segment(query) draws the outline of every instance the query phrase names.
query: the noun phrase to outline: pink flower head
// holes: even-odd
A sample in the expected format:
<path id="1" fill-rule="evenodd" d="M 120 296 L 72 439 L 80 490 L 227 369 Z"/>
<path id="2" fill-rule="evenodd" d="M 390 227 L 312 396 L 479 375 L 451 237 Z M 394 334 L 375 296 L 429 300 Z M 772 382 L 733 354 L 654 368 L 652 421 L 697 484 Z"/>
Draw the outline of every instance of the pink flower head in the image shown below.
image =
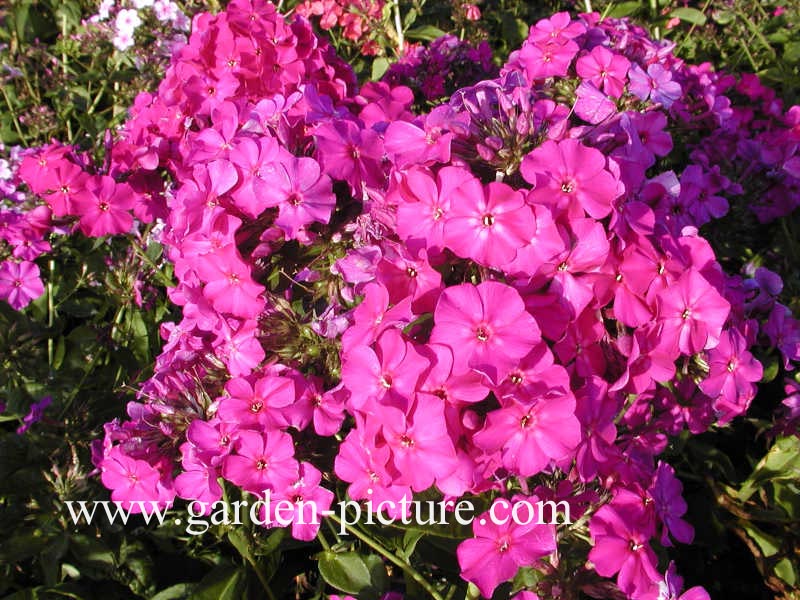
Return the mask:
<path id="1" fill-rule="evenodd" d="M 576 63 L 576 70 L 579 76 L 589 81 L 609 95 L 618 98 L 622 95 L 625 85 L 627 72 L 630 67 L 630 61 L 623 56 L 615 53 L 602 46 L 595 46 L 590 53 L 579 58 Z"/>
<path id="2" fill-rule="evenodd" d="M 101 478 L 103 485 L 112 490 L 111 499 L 116 502 L 121 502 L 123 508 L 128 509 L 135 513 L 141 512 L 142 506 L 136 502 L 146 503 L 159 500 L 159 490 L 160 472 L 147 461 L 133 458 L 123 453 L 118 445 L 109 451 L 102 463 L 101 470 Z"/>
<path id="3" fill-rule="evenodd" d="M 581 436 L 580 424 L 575 415 L 575 400 L 570 392 L 562 391 L 549 397 L 543 397 L 532 403 L 511 400 L 502 408 L 492 411 L 487 415 L 484 428 L 474 436 L 475 444 L 488 453 L 499 452 L 504 467 L 513 473 L 528 477 L 540 472 L 553 460 L 563 459 L 579 444 Z"/>
<path id="4" fill-rule="evenodd" d="M 501 382 L 508 373 L 541 339 L 540 330 L 534 318 L 526 311 L 523 300 L 515 289 L 499 282 L 487 281 L 478 285 L 464 284 L 446 289 L 440 297 L 434 312 L 434 326 L 431 336 L 431 342 L 444 344 L 452 349 L 454 357 L 454 371 L 462 371 L 471 368 L 486 374 L 494 382 Z"/>
<path id="5" fill-rule="evenodd" d="M 719 422 L 724 424 L 734 417 L 744 412 L 755 394 L 755 383 L 762 379 L 763 367 L 747 349 L 747 341 L 737 329 L 731 329 L 721 333 L 717 346 L 708 351 L 709 375 L 698 384 L 703 392 L 714 400 L 714 406 L 719 414 Z"/>
<path id="6" fill-rule="evenodd" d="M 296 481 L 298 473 L 298 464 L 294 457 L 294 450 L 291 435 L 277 430 L 263 432 L 243 430 L 236 434 L 235 453 L 226 456 L 222 464 L 222 475 L 231 482 L 255 494 L 261 494 L 267 489 L 280 489 Z"/>
<path id="7" fill-rule="evenodd" d="M 39 268 L 35 263 L 27 261 L 16 262 L 7 260 L 0 264 L 0 299 L 5 300 L 14 310 L 20 310 L 26 306 L 33 300 L 41 296 L 44 292 L 44 286 L 40 278 Z"/>
<path id="8" fill-rule="evenodd" d="M 397 197 L 397 231 L 399 236 L 411 246 L 419 246 L 429 248 L 441 248 L 444 244 L 444 227 L 451 206 L 470 202 L 472 198 L 483 196 L 481 182 L 467 170 L 459 167 L 446 166 L 438 172 L 436 179 L 425 169 L 412 168 L 403 175 L 393 197 Z"/>
<path id="9" fill-rule="evenodd" d="M 626 505 L 618 507 L 610 504 L 600 508 L 591 519 L 589 526 L 594 545 L 589 554 L 589 558 L 598 574 L 604 577 L 609 577 L 618 574 L 617 579 L 618 584 L 623 593 L 639 597 L 654 589 L 661 576 L 656 570 L 657 558 L 649 543 L 650 534 L 652 526 L 645 518 L 643 509 L 637 509 Z"/>
<path id="10" fill-rule="evenodd" d="M 554 551 L 556 547 L 555 526 L 538 523 L 535 507 L 536 497 L 526 499 L 528 505 L 518 512 L 521 518 L 514 520 L 511 515 L 512 503 L 503 498 L 496 499 L 493 505 L 491 511 L 483 514 L 472 522 L 474 537 L 466 540 L 458 546 L 457 555 L 463 579 L 473 582 L 485 598 L 490 598 L 498 585 L 513 578 L 519 568 L 534 565 L 538 560 Z M 522 522 L 530 520 L 526 525 L 519 524 L 515 521 Z"/>
<path id="11" fill-rule="evenodd" d="M 690 268 L 676 283 L 660 292 L 657 297 L 658 305 L 658 321 L 661 326 L 662 345 L 671 348 L 677 348 L 681 353 L 690 355 L 718 345 L 723 326 L 730 312 L 730 305 L 704 277 L 695 268 Z"/>
<path id="12" fill-rule="evenodd" d="M 221 399 L 218 410 L 219 417 L 224 421 L 237 424 L 243 428 L 259 429 L 276 425 L 279 421 L 274 411 L 288 406 L 295 401 L 295 388 L 292 380 L 286 377 L 274 376 L 266 376 L 257 379 L 254 385 L 244 378 L 236 378 L 229 380 L 225 387 L 228 396 Z"/>
<path id="13" fill-rule="evenodd" d="M 525 180 L 535 186 L 531 194 L 531 200 L 562 210 L 569 209 L 572 216 L 579 216 L 584 211 L 597 220 L 611 213 L 613 200 L 619 196 L 619 181 L 606 167 L 606 158 L 599 150 L 585 146 L 580 141 L 573 139 L 566 139 L 559 142 L 548 140 L 528 154 L 522 162 L 520 169 Z"/>
<path id="14" fill-rule="evenodd" d="M 444 228 L 444 244 L 462 258 L 470 258 L 485 266 L 500 268 L 513 260 L 519 248 L 526 244 L 535 228 L 534 216 L 522 193 L 503 183 L 492 182 L 488 185 L 484 193 L 468 196 L 457 203 L 452 203 Z"/>
<path id="15" fill-rule="evenodd" d="M 674 469 L 666 463 L 659 462 L 652 484 L 648 490 L 648 495 L 654 500 L 656 512 L 664 526 L 660 540 L 663 546 L 672 546 L 669 536 L 670 533 L 677 541 L 687 544 L 692 542 L 694 534 L 692 526 L 682 519 L 687 509 L 687 505 L 682 496 L 683 485 L 675 475 Z"/>
<path id="16" fill-rule="evenodd" d="M 319 164 L 312 158 L 307 157 L 293 158 L 279 164 L 275 176 L 270 182 L 275 194 L 280 198 L 279 215 L 274 223 L 283 229 L 288 238 L 296 237 L 300 228 L 315 222 L 324 223 L 328 222 L 336 202 L 330 178 L 321 172 Z"/>
<path id="17" fill-rule="evenodd" d="M 99 237 L 106 235 L 127 233 L 133 224 L 133 218 L 130 211 L 135 203 L 130 187 L 126 184 L 117 184 L 110 176 L 96 176 L 87 181 L 85 192 L 75 197 L 72 203 L 72 209 L 80 218 L 80 228 L 86 236 Z"/>

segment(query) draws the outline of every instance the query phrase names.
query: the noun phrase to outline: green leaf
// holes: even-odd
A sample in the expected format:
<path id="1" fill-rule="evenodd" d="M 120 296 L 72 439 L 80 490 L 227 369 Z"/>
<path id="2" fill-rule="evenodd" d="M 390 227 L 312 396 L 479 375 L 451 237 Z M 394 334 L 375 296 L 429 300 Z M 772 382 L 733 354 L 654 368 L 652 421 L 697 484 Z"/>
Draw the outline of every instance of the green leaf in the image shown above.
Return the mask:
<path id="1" fill-rule="evenodd" d="M 423 26 L 411 29 L 405 32 L 405 38 L 427 41 L 432 41 L 445 35 L 445 32 L 435 26 L 429 25 Z"/>
<path id="2" fill-rule="evenodd" d="M 780 540 L 773 536 L 762 531 L 750 523 L 744 522 L 742 526 L 752 540 L 756 542 L 764 557 L 769 557 L 774 555 L 780 550 Z"/>
<path id="3" fill-rule="evenodd" d="M 621 18 L 630 16 L 638 9 L 642 6 L 642 3 L 638 1 L 627 1 L 616 4 L 608 11 L 607 16 L 614 18 Z"/>
<path id="4" fill-rule="evenodd" d="M 714 10 L 712 13 L 712 18 L 717 24 L 722 25 L 726 25 L 734 21 L 735 17 L 735 13 L 733 11 L 723 10 Z"/>
<path id="5" fill-rule="evenodd" d="M 150 600 L 183 600 L 189 598 L 193 589 L 196 587 L 196 584 L 180 583 L 163 590 L 150 598 Z"/>
<path id="6" fill-rule="evenodd" d="M 149 363 L 149 346 L 148 331 L 141 312 L 132 310 L 130 320 L 130 330 L 131 336 L 130 345 L 131 349 L 138 360 L 143 364 Z"/>
<path id="7" fill-rule="evenodd" d="M 748 500 L 764 483 L 774 480 L 793 481 L 800 479 L 800 439 L 794 436 L 777 438 L 775 443 L 764 458 L 758 463 L 752 473 L 742 485 L 737 494 L 739 500 L 743 502 Z"/>
<path id="8" fill-rule="evenodd" d="M 706 25 L 707 19 L 704 13 L 698 9 L 685 7 L 681 7 L 673 10 L 670 14 L 671 17 L 676 17 L 683 21 L 699 26 Z"/>
<path id="9" fill-rule="evenodd" d="M 240 600 L 246 597 L 246 571 L 242 568 L 227 564 L 218 566 L 202 579 L 193 593 L 188 597 L 192 600 Z"/>
<path id="10" fill-rule="evenodd" d="M 769 357 L 764 365 L 763 373 L 761 381 L 763 383 L 767 383 L 773 381 L 778 374 L 780 370 L 780 361 L 777 356 L 774 355 Z"/>
<path id="11" fill-rule="evenodd" d="M 403 27 L 405 31 L 416 21 L 418 14 L 417 9 L 411 8 L 405 15 L 403 19 Z"/>
<path id="12" fill-rule="evenodd" d="M 784 50 L 783 57 L 786 62 L 794 64 L 800 62 L 800 42 L 795 41 L 784 44 Z"/>
<path id="13" fill-rule="evenodd" d="M 791 586 L 795 586 L 799 578 L 797 568 L 789 558 L 784 558 L 776 564 L 774 570 L 776 575 Z"/>
<path id="14" fill-rule="evenodd" d="M 324 551 L 319 558 L 319 571 L 326 582 L 339 590 L 349 594 L 359 594 L 371 586 L 371 574 L 370 569 L 362 556 L 355 552 L 342 552 Z"/>
<path id="15" fill-rule="evenodd" d="M 389 69 L 390 63 L 388 59 L 384 57 L 377 57 L 373 62 L 372 66 L 371 75 L 371 79 L 375 81 L 379 80 L 385 73 Z"/>

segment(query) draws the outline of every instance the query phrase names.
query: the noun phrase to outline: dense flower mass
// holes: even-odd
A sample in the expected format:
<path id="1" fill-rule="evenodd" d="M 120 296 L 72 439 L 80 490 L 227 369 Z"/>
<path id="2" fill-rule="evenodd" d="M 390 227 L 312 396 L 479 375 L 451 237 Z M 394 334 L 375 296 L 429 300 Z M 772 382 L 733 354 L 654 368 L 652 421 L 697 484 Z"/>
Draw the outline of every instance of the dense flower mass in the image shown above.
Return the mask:
<path id="1" fill-rule="evenodd" d="M 139 222 L 159 221 L 176 280 L 169 299 L 183 310 L 181 322 L 162 324 L 163 350 L 127 421 L 109 423 L 93 457 L 114 500 L 217 500 L 223 495 L 218 478 L 251 494 L 314 502 L 324 512 L 338 493 L 376 505 L 427 491 L 453 500 L 471 493 L 504 502 L 519 496 L 564 499 L 586 514 L 582 542 L 565 526 L 476 524 L 457 552 L 463 575 L 487 597 L 522 566 L 541 570 L 543 585 L 556 585 L 562 543 L 584 543 L 584 560 L 567 568 L 613 579 L 623 594 L 636 599 L 679 594 L 680 581 L 653 549 L 692 541 L 680 481 L 660 457 L 671 435 L 702 432 L 746 412 L 763 371 L 753 352 L 760 345 L 777 347 L 787 364 L 800 358 L 800 326 L 776 299 L 781 282 L 764 269 L 749 277 L 725 272 L 697 228 L 725 213 L 756 172 L 773 183 L 753 204 L 760 219 L 783 215 L 800 203 L 800 106 L 786 111 L 755 79 L 739 80 L 683 63 L 628 22 L 561 13 L 537 24 L 497 77 L 462 87 L 429 113 L 415 115 L 400 65 L 384 81 L 357 86 L 352 72 L 299 14 L 289 21 L 263 0 L 233 0 L 224 13 L 196 17 L 189 43 L 177 52 L 157 92 L 139 95 L 103 169 L 69 148 L 53 145 L 22 159 L 19 175 L 48 207 L 3 213 L 2 237 L 16 248 L 0 267 L 0 296 L 18 308 L 43 292 L 35 259 L 50 212 L 90 236 L 126 233 Z M 688 148 L 692 163 L 670 162 L 676 125 L 706 133 Z M 303 522 L 298 508 L 290 533 L 299 540 L 313 540 L 317 527 Z M 574 500 L 579 489 L 599 501 L 588 509 Z M 733 92 L 750 98 L 745 106 L 732 103 Z M 310 15 L 326 6 L 317 2 L 304 5 Z M 434 80 L 430 99 L 445 95 Z M 326 463 L 318 447 L 333 448 Z"/>

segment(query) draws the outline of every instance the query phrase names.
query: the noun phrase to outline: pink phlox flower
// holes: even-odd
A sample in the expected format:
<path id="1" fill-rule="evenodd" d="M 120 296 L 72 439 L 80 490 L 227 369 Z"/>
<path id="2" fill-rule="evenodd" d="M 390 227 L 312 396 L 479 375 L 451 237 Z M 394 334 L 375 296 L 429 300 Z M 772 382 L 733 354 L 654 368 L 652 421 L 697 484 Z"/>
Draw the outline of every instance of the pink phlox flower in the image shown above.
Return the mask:
<path id="1" fill-rule="evenodd" d="M 463 578 L 475 584 L 484 598 L 490 598 L 498 585 L 513 578 L 519 568 L 533 565 L 539 560 L 556 550 L 555 526 L 540 524 L 538 515 L 527 514 L 527 510 L 517 511 L 522 515 L 519 521 L 530 520 L 528 525 L 517 524 L 510 514 L 513 503 L 503 498 L 499 498 L 493 502 L 492 513 L 485 512 L 472 522 L 474 537 L 462 542 L 456 551 Z M 531 497 L 525 499 L 529 506 L 535 509 L 537 498 Z"/>
<path id="2" fill-rule="evenodd" d="M 261 494 L 267 489 L 274 490 L 283 488 L 297 480 L 298 472 L 298 464 L 294 457 L 294 446 L 290 435 L 277 430 L 258 431 L 248 430 L 239 430 L 235 437 L 234 448 L 235 452 L 226 456 L 222 464 L 222 476 L 245 490 L 255 494 Z"/>
<path id="3" fill-rule="evenodd" d="M 440 399 L 429 396 L 420 396 L 408 411 L 402 411 L 393 407 L 386 407 L 374 416 L 380 420 L 382 435 L 391 451 L 392 464 L 399 475 L 395 481 L 401 485 L 409 485 L 414 492 L 420 492 L 430 488 L 438 475 L 448 473 L 454 469 L 456 457 L 453 442 L 448 433 L 444 417 L 444 404 Z"/>
<path id="4" fill-rule="evenodd" d="M 371 345 L 380 335 L 384 331 L 390 328 L 402 328 L 412 321 L 411 298 L 405 297 L 393 306 L 390 302 L 389 292 L 385 286 L 377 281 L 366 285 L 364 289 L 364 297 L 362 301 L 355 309 L 352 316 L 352 324 L 342 336 L 342 348 L 345 355 L 353 348 Z"/>
<path id="5" fill-rule="evenodd" d="M 528 354 L 541 339 L 539 327 L 534 319 L 527 311 L 520 295 L 514 288 L 498 282 L 488 281 L 478 285 L 464 284 L 447 288 L 440 297 L 434 312 L 434 325 L 430 341 L 449 346 L 454 353 L 454 372 L 462 372 L 471 368 L 485 374 L 495 383 L 502 381 L 521 358 Z"/>
<path id="6" fill-rule="evenodd" d="M 523 178 L 534 186 L 528 201 L 534 201 L 551 207 L 558 212 L 568 209 L 570 216 L 579 217 L 584 211 L 597 220 L 604 217 L 611 212 L 614 199 L 620 195 L 618 181 L 607 168 L 607 159 L 599 150 L 585 146 L 575 139 L 566 139 L 559 142 L 548 140 L 528 154 L 523 161 L 520 168 Z"/>
<path id="7" fill-rule="evenodd" d="M 34 262 L 6 260 L 0 263 L 0 299 L 5 300 L 14 310 L 20 310 L 44 293 L 44 285 L 40 277 L 39 267 Z"/>
<path id="8" fill-rule="evenodd" d="M 597 573 L 605 578 L 617 574 L 617 582 L 623 593 L 638 597 L 652 590 L 661 577 L 656 569 L 657 559 L 649 543 L 653 527 L 652 521 L 646 517 L 643 508 L 639 509 L 634 505 L 620 505 L 608 504 L 600 508 L 592 517 L 589 524 L 590 534 L 595 544 L 589 554 L 589 558 Z"/>
<path id="9" fill-rule="evenodd" d="M 627 73 L 631 63 L 628 59 L 621 55 L 615 53 L 603 46 L 595 46 L 589 53 L 578 58 L 576 65 L 577 74 L 582 78 L 588 80 L 607 94 L 618 99 L 622 94 L 625 87 Z"/>
<path id="10" fill-rule="evenodd" d="M 452 203 L 444 225 L 444 244 L 462 258 L 470 258 L 482 265 L 496 268 L 500 268 L 514 259 L 518 249 L 525 245 L 535 227 L 534 216 L 522 193 L 503 183 L 492 182 L 486 188 L 484 193 L 468 196 L 457 203 Z"/>
<path id="11" fill-rule="evenodd" d="M 718 345 L 708 351 L 707 363 L 709 367 L 709 375 L 698 384 L 701 390 L 714 400 L 714 407 L 719 416 L 719 421 L 722 425 L 744 412 L 755 395 L 756 389 L 755 384 L 763 377 L 763 367 L 748 350 L 747 340 L 736 328 L 721 332 Z"/>
<path id="12" fill-rule="evenodd" d="M 371 410 L 375 403 L 405 408 L 410 402 L 417 388 L 418 380 L 429 365 L 428 360 L 417 351 L 412 343 L 406 341 L 402 333 L 396 329 L 387 329 L 378 338 L 374 348 L 363 346 L 354 346 L 343 356 L 342 373 L 342 382 L 350 392 L 349 405 L 354 410 Z"/>
<path id="13" fill-rule="evenodd" d="M 268 429 L 277 425 L 279 421 L 276 409 L 284 408 L 295 402 L 295 386 L 290 378 L 277 376 L 267 376 L 258 378 L 253 382 L 245 378 L 239 377 L 229 380 L 225 386 L 226 395 L 221 398 L 218 409 L 219 418 L 226 422 L 235 423 L 241 428 Z"/>
<path id="14" fill-rule="evenodd" d="M 716 346 L 719 342 L 722 329 L 730 312 L 730 305 L 708 281 L 695 269 L 691 268 L 682 275 L 674 285 L 660 292 L 657 297 L 658 313 L 658 321 L 661 327 L 662 342 L 665 346 L 677 348 L 683 354 L 690 355 Z"/>

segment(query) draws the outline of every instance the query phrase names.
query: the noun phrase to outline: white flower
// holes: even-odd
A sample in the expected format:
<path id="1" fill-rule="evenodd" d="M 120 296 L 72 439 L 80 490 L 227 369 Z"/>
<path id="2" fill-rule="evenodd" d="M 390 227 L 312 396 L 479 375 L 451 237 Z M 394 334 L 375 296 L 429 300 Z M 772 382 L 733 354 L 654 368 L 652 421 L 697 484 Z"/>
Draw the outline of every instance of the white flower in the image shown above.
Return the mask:
<path id="1" fill-rule="evenodd" d="M 148 7 L 153 6 L 154 2 L 154 0 L 133 0 L 133 4 L 135 8 L 140 9 L 142 9 Z"/>
<path id="2" fill-rule="evenodd" d="M 121 51 L 127 50 L 129 48 L 134 45 L 133 35 L 133 31 L 128 31 L 118 30 L 116 34 L 113 39 L 113 43 L 116 48 Z"/>
<path id="3" fill-rule="evenodd" d="M 178 11 L 178 6 L 170 0 L 155 0 L 153 6 L 154 12 L 157 19 L 162 22 L 171 21 L 176 18 Z"/>
<path id="4" fill-rule="evenodd" d="M 129 33 L 131 38 L 135 30 L 142 22 L 136 10 L 134 9 L 121 9 L 117 15 L 115 23 L 118 36 L 121 32 Z"/>
<path id="5" fill-rule="evenodd" d="M 98 8 L 98 11 L 96 16 L 97 20 L 101 21 L 107 19 L 109 15 L 110 10 L 114 7 L 115 3 L 114 0 L 102 0 Z"/>

